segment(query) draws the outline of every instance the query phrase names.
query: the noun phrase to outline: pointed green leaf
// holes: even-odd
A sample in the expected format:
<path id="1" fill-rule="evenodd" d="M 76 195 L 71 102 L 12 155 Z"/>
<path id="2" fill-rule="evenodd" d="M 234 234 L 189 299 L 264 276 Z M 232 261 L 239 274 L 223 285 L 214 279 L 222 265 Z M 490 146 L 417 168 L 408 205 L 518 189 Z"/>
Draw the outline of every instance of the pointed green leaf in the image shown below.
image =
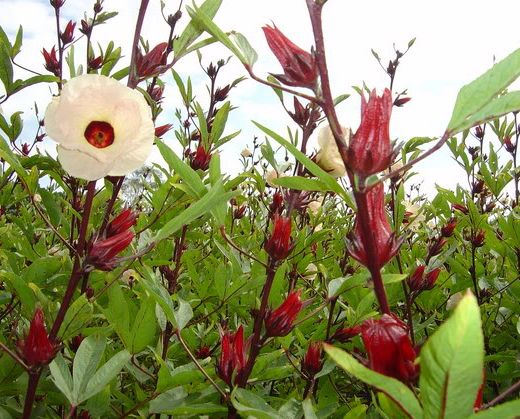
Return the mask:
<path id="1" fill-rule="evenodd" d="M 474 404 L 478 390 L 482 382 L 484 351 L 484 345 L 479 308 L 476 298 L 469 292 L 460 302 L 452 315 L 428 340 L 421 350 L 421 373 L 420 378 L 421 400 L 425 413 L 425 417 L 453 419 L 464 418 L 472 414 Z"/>
<path id="2" fill-rule="evenodd" d="M 62 392 L 71 404 L 74 404 L 75 400 L 73 393 L 73 380 L 68 366 L 60 353 L 59 353 L 49 366 L 50 371 L 52 380 L 58 389 Z"/>
<path id="3" fill-rule="evenodd" d="M 98 365 L 105 349 L 105 338 L 98 335 L 92 335 L 85 338 L 82 342 L 77 352 L 73 362 L 73 393 L 75 402 L 74 405 L 78 405 L 81 401 L 87 399 L 82 399 L 90 379 L 94 376 Z"/>

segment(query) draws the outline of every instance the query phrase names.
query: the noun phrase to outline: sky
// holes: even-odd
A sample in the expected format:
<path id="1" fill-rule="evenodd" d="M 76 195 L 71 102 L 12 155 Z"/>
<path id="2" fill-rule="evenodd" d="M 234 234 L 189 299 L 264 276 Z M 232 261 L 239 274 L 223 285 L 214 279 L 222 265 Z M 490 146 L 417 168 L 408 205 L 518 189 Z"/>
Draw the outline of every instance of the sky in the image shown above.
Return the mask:
<path id="1" fill-rule="evenodd" d="M 394 108 L 390 132 L 392 138 L 401 141 L 418 136 L 440 136 L 446 127 L 459 89 L 489 68 L 495 59 L 500 60 L 520 46 L 520 33 L 518 26 L 520 3 L 515 0 L 458 0 L 429 2 L 412 0 L 366 0 L 362 1 L 328 0 L 323 13 L 326 50 L 333 95 L 350 93 L 351 97 L 338 107 L 340 123 L 355 130 L 359 123 L 359 97 L 351 88 L 365 83 L 381 92 L 388 84 L 388 79 L 371 54 L 371 49 L 376 50 L 385 63 L 393 56 L 393 44 L 402 51 L 410 39 L 416 38 L 415 44 L 401 62 L 393 91 L 407 90 L 412 100 L 402 108 Z M 245 35 L 260 56 L 254 71 L 260 75 L 280 72 L 279 65 L 267 46 L 261 27 L 274 22 L 293 42 L 307 50 L 313 43 L 311 27 L 304 0 L 224 0 L 214 21 L 225 31 L 235 30 Z M 290 122 L 271 89 L 248 79 L 232 92 L 230 99 L 237 108 L 229 121 L 228 133 L 241 129 L 241 134 L 224 148 L 222 155 L 225 164 L 232 172 L 239 169 L 239 153 L 247 145 L 251 146 L 253 135 L 263 137 L 250 120 L 255 120 L 284 135 Z M 0 0 L 0 24 L 12 39 L 20 23 L 24 28 L 24 45 L 17 62 L 44 73 L 41 48 L 50 48 L 56 43 L 53 10 L 46 0 Z M 119 15 L 107 24 L 95 28 L 93 42 L 104 46 L 111 40 L 122 47 L 125 65 L 129 62 L 131 41 L 139 4 L 139 0 L 104 0 L 105 11 L 119 11 Z M 432 192 L 435 186 L 452 187 L 458 182 L 465 182 L 464 174 L 451 158 L 448 150 L 444 149 L 417 166 L 417 182 L 422 181 L 426 192 Z M 35 127 L 31 109 L 35 101 L 43 112 L 56 87 L 38 86 L 21 92 L 2 105 L 4 114 L 9 115 L 18 110 L 24 110 L 27 120 L 24 135 L 32 139 Z M 169 28 L 160 17 L 160 0 L 150 0 L 142 35 L 152 46 L 167 39 Z M 195 93 L 204 101 L 205 83 L 195 55 L 180 60 L 175 70 L 184 78 L 191 77 L 196 88 Z M 62 28 L 69 18 L 78 22 L 86 11 L 90 16 L 93 1 L 67 0 L 63 9 Z M 179 96 L 173 83 L 169 81 L 165 92 L 164 111 L 159 123 L 173 122 L 173 109 L 180 105 Z M 247 74 L 235 58 L 225 68 L 222 84 Z M 222 47 L 211 46 L 202 50 L 204 63 L 226 57 L 231 54 Z M 179 2 L 166 0 L 166 13 L 175 12 Z M 84 40 L 77 43 L 79 63 L 84 55 Z M 164 139 L 175 148 L 176 142 L 172 132 Z M 54 145 L 49 140 L 42 148 L 53 153 Z M 178 25 L 183 29 L 189 18 L 186 12 Z M 27 77 L 26 73 L 19 71 L 17 77 Z M 150 159 L 157 162 L 157 152 Z"/>

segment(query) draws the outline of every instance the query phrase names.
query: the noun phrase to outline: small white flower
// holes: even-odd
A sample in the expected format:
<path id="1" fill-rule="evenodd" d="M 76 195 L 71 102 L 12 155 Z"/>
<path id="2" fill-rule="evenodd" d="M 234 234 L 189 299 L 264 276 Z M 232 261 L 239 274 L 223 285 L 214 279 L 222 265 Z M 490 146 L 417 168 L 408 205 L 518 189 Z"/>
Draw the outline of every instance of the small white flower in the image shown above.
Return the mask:
<path id="1" fill-rule="evenodd" d="M 420 224 L 424 222 L 426 217 L 422 211 L 420 206 L 409 201 L 402 201 L 405 208 L 405 212 L 407 213 L 408 217 L 407 217 L 410 221 L 408 224 L 408 228 L 413 231 L 415 231 L 419 228 Z"/>
<path id="2" fill-rule="evenodd" d="M 70 175 L 87 180 L 95 180 L 108 176 L 123 176 L 142 166 L 149 155 L 154 141 L 154 126 L 150 109 L 144 98 L 139 92 L 129 88 L 112 78 L 94 74 L 86 74 L 72 79 L 65 84 L 60 96 L 54 98 L 47 108 L 45 116 L 45 125 L 48 135 L 58 143 L 58 158 L 62 166 Z"/>
<path id="3" fill-rule="evenodd" d="M 33 198 L 34 202 L 39 203 L 42 201 L 42 198 L 40 194 L 36 193 L 33 196 Z"/>
<path id="4" fill-rule="evenodd" d="M 278 185 L 276 185 L 272 182 L 282 176 L 275 170 L 269 170 L 265 175 L 265 179 L 267 184 L 273 187 L 278 187 Z"/>
<path id="5" fill-rule="evenodd" d="M 243 149 L 240 154 L 241 154 L 242 157 L 247 158 L 251 157 L 252 155 L 251 149 L 250 151 L 247 147 Z"/>
<path id="6" fill-rule="evenodd" d="M 307 281 L 312 281 L 316 278 L 318 270 L 317 266 L 313 263 L 309 263 L 305 271 L 304 275 L 304 279 L 309 280 Z"/>
<path id="7" fill-rule="evenodd" d="M 315 216 L 318 214 L 322 206 L 321 202 L 319 201 L 311 201 L 308 205 L 307 207 L 311 213 Z"/>
<path id="8" fill-rule="evenodd" d="M 318 143 L 320 147 L 316 156 L 316 162 L 320 167 L 328 172 L 335 177 L 341 177 L 346 174 L 346 170 L 331 130 L 329 126 L 321 128 L 318 134 Z M 351 135 L 351 130 L 347 128 L 342 127 L 342 132 L 347 145 L 349 143 Z"/>

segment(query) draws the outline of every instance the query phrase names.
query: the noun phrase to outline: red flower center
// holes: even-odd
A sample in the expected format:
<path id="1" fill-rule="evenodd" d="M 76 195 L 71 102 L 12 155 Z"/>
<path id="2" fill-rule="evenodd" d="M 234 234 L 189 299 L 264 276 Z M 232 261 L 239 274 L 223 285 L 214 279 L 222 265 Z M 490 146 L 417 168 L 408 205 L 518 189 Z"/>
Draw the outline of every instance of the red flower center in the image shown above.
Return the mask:
<path id="1" fill-rule="evenodd" d="M 114 141 L 114 130 L 112 126 L 107 122 L 101 121 L 91 121 L 85 130 L 84 135 L 89 144 L 90 144 L 97 148 L 105 148 L 111 145 Z"/>

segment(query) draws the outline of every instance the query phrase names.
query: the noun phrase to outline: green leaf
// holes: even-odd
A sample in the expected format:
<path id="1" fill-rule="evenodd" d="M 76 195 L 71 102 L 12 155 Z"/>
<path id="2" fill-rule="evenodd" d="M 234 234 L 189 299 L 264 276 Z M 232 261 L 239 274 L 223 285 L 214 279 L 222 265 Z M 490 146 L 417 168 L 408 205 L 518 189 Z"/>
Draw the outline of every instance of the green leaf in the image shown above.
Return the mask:
<path id="1" fill-rule="evenodd" d="M 186 326 L 193 316 L 193 312 L 190 304 L 179 297 L 177 298 L 179 306 L 178 308 L 174 313 L 177 327 L 180 331 Z"/>
<path id="2" fill-rule="evenodd" d="M 157 242 L 168 237 L 177 231 L 183 226 L 188 224 L 211 210 L 215 206 L 227 201 L 237 194 L 239 192 L 229 192 L 225 193 L 221 183 L 219 183 L 211 188 L 201 199 L 191 205 L 180 214 L 167 223 L 157 232 L 155 236 L 151 237 L 147 242 Z"/>
<path id="3" fill-rule="evenodd" d="M 177 60 L 188 52 L 187 49 L 203 32 L 203 30 L 199 24 L 193 19 L 186 27 L 182 33 L 173 43 L 173 49 L 176 60 Z M 207 0 L 198 8 L 209 17 L 213 19 L 221 5 L 222 0 Z"/>
<path id="4" fill-rule="evenodd" d="M 203 27 L 206 31 L 219 41 L 225 46 L 243 63 L 247 64 L 247 59 L 243 55 L 240 50 L 232 41 L 227 34 L 220 29 L 212 20 L 212 17 L 207 15 L 202 8 L 195 8 L 187 7 L 187 11 L 192 18 L 199 27 Z"/>
<path id="5" fill-rule="evenodd" d="M 419 419 L 423 417 L 423 413 L 418 400 L 410 389 L 406 385 L 395 379 L 378 373 L 364 366 L 356 360 L 349 354 L 342 350 L 326 344 L 324 347 L 329 356 L 342 368 L 353 376 L 385 393 L 389 397 L 409 416 L 414 419 Z"/>
<path id="6" fill-rule="evenodd" d="M 86 294 L 82 294 L 73 302 L 67 311 L 63 322 L 60 328 L 59 335 L 62 340 L 66 340 L 78 334 L 81 329 L 92 319 L 93 309 L 92 305 L 85 295 Z"/>
<path id="7" fill-rule="evenodd" d="M 0 137 L 0 157 L 4 159 L 9 165 L 17 174 L 20 178 L 25 179 L 27 178 L 27 172 L 20 163 L 17 156 L 12 152 L 9 146 L 3 137 Z"/>
<path id="8" fill-rule="evenodd" d="M 157 324 L 155 316 L 155 300 L 152 298 L 148 298 L 140 301 L 140 308 L 134 320 L 132 329 L 131 338 L 130 350 L 132 354 L 136 354 L 144 350 L 147 346 L 152 344 L 157 330 Z"/>
<path id="9" fill-rule="evenodd" d="M 213 143 L 217 142 L 221 137 L 224 131 L 227 120 L 231 107 L 230 102 L 226 102 L 218 111 L 214 119 L 211 130 L 210 142 Z"/>
<path id="10" fill-rule="evenodd" d="M 482 381 L 484 346 L 480 315 L 478 304 L 474 296 L 469 292 L 460 302 L 452 315 L 428 340 L 421 350 L 421 372 L 420 379 L 421 399 L 426 417 L 453 419 L 466 417 L 472 414 L 474 401 Z"/>
<path id="11" fill-rule="evenodd" d="M 111 358 L 99 369 L 89 381 L 84 392 L 81 395 L 81 403 L 103 390 L 106 385 L 119 374 L 123 367 L 127 364 L 131 357 L 130 353 L 124 349 Z"/>
<path id="12" fill-rule="evenodd" d="M 488 104 L 508 87 L 511 83 L 517 79 L 520 74 L 520 49 L 518 49 L 504 59 L 497 63 L 490 69 L 472 82 L 462 88 L 459 92 L 447 130 L 452 135 L 474 125 L 478 121 L 474 117 L 482 118 L 485 116 L 480 113 Z"/>
<path id="13" fill-rule="evenodd" d="M 245 63 L 252 67 L 257 60 L 258 59 L 258 55 L 245 36 L 237 32 L 231 33 L 231 39 L 235 41 L 235 43 L 238 47 L 242 53 L 245 59 Z"/>
<path id="14" fill-rule="evenodd" d="M 504 403 L 500 405 L 484 410 L 470 416 L 468 419 L 513 419 L 518 418 L 518 414 L 520 411 L 520 399 Z"/>
<path id="15" fill-rule="evenodd" d="M 52 380 L 56 386 L 65 396 L 71 404 L 74 404 L 75 400 L 73 393 L 73 380 L 69 370 L 68 366 L 60 353 L 56 357 L 49 366 L 50 371 Z"/>
<path id="16" fill-rule="evenodd" d="M 318 419 L 311 399 L 307 398 L 302 402 L 302 406 L 304 415 L 304 419 Z"/>
<path id="17" fill-rule="evenodd" d="M 331 190 L 320 180 L 298 176 L 288 177 L 290 176 L 284 176 L 276 178 L 271 182 L 276 185 L 292 189 L 307 191 L 321 191 L 323 192 Z"/>
<path id="18" fill-rule="evenodd" d="M 268 128 L 254 121 L 252 122 L 265 133 L 287 149 L 301 163 L 315 176 L 327 186 L 327 188 L 342 197 L 349 206 L 353 207 L 354 205 L 351 198 L 346 192 L 331 175 L 322 169 L 307 156 L 299 150 L 292 144 L 276 133 Z"/>
<path id="19" fill-rule="evenodd" d="M 89 382 L 94 375 L 105 349 L 105 338 L 99 335 L 92 335 L 85 338 L 82 342 L 77 352 L 73 362 L 73 397 L 75 402 L 74 405 L 78 405 L 82 401 L 87 399 L 82 398 Z"/>
<path id="20" fill-rule="evenodd" d="M 10 52 L 7 45 L 0 43 L 0 80 L 4 85 L 6 93 L 9 93 L 13 80 L 13 69 L 11 61 Z"/>
<path id="21" fill-rule="evenodd" d="M 15 42 L 12 47 L 11 52 L 11 58 L 13 58 L 14 59 L 21 49 L 23 38 L 23 29 L 22 25 L 20 25 L 16 35 Z"/>
<path id="22" fill-rule="evenodd" d="M 259 419 L 280 419 L 279 413 L 275 410 L 262 398 L 254 393 L 244 389 L 239 388 L 235 388 L 231 395 L 231 400 L 234 407 L 242 417 L 249 418 L 249 417 Z"/>

